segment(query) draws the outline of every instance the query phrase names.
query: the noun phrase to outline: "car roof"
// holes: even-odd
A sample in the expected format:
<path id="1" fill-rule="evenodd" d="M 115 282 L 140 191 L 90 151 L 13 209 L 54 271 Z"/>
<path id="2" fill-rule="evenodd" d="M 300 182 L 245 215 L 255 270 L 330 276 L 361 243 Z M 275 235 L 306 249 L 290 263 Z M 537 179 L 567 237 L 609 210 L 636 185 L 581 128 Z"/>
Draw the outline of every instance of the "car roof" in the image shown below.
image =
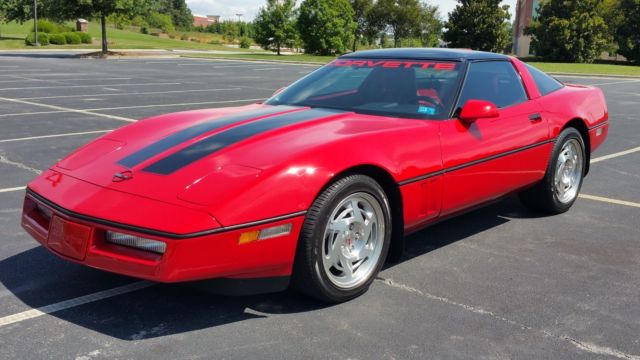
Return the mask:
<path id="1" fill-rule="evenodd" d="M 487 52 L 477 51 L 465 49 L 429 48 L 395 48 L 391 49 L 382 49 L 358 51 L 341 56 L 341 58 L 387 58 L 410 59 L 424 59 L 447 60 L 479 60 L 496 59 L 505 60 L 510 58 L 506 55 Z"/>

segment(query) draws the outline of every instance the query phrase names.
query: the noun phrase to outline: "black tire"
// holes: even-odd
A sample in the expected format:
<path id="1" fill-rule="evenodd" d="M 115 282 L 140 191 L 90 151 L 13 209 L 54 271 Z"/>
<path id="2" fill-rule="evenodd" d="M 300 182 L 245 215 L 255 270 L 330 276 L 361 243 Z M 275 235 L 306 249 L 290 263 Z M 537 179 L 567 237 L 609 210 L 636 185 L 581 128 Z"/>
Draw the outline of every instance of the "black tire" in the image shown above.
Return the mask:
<path id="1" fill-rule="evenodd" d="M 558 214 L 563 213 L 569 210 L 577 198 L 581 188 L 585 173 L 587 157 L 585 151 L 585 143 L 579 131 L 572 126 L 563 130 L 558 137 L 555 143 L 546 171 L 545 177 L 536 185 L 520 193 L 519 198 L 524 205 L 533 210 L 551 214 Z M 572 141 L 578 141 L 580 154 L 582 159 L 579 179 L 576 194 L 569 201 L 561 201 L 554 189 L 555 185 L 556 169 L 558 164 L 560 153 L 565 145 Z"/>
<path id="2" fill-rule="evenodd" d="M 316 199 L 307 213 L 298 243 L 297 248 L 292 278 L 292 284 L 295 289 L 305 294 L 325 302 L 336 303 L 347 301 L 366 292 L 385 262 L 391 240 L 391 213 L 388 199 L 382 187 L 372 178 L 362 175 L 351 175 L 337 180 L 322 192 Z M 329 277 L 323 265 L 323 247 L 325 235 L 325 231 L 331 216 L 342 201 L 354 195 L 363 193 L 368 194 L 380 204 L 378 210 L 382 209 L 384 216 L 384 231 L 379 232 L 383 235 L 381 251 L 376 263 L 371 265 L 369 275 L 363 278 L 363 282 L 352 288 L 342 288 L 335 285 Z"/>

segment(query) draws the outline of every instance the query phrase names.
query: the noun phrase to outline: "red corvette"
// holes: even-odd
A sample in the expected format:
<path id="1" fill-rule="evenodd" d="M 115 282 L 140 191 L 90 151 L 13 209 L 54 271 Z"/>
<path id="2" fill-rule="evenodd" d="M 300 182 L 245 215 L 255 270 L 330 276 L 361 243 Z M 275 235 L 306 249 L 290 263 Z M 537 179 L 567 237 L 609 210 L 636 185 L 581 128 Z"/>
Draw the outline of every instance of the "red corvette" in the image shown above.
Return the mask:
<path id="1" fill-rule="evenodd" d="M 66 260 L 117 273 L 166 283 L 218 278 L 224 284 L 240 284 L 244 292 L 275 290 L 292 285 L 310 295 L 331 302 L 345 301 L 366 291 L 387 258 L 400 255 L 405 235 L 442 219 L 518 191 L 526 206 L 551 213 L 565 212 L 573 205 L 589 167 L 590 154 L 606 140 L 609 116 L 602 91 L 594 87 L 563 84 L 512 57 L 475 51 L 428 49 L 397 49 L 357 52 L 339 58 L 279 92 L 264 103 L 240 107 L 191 111 L 154 117 L 117 129 L 73 152 L 30 183 L 25 198 L 22 225 L 38 242 Z"/>

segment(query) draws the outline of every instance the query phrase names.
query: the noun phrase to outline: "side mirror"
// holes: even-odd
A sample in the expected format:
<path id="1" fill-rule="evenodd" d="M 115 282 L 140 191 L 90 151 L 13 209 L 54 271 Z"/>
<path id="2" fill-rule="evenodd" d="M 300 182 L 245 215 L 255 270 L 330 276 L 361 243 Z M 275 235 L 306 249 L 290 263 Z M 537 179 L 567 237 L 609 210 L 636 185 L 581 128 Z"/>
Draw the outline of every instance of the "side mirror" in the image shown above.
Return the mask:
<path id="1" fill-rule="evenodd" d="M 283 91 L 285 88 L 286 90 L 286 86 L 285 86 L 283 87 L 282 87 L 276 90 L 272 95 L 272 97 Z"/>
<path id="2" fill-rule="evenodd" d="M 468 100 L 463 107 L 461 113 L 460 111 L 459 119 L 468 124 L 473 123 L 476 119 L 487 118 L 494 118 L 499 116 L 499 112 L 497 106 L 489 101 L 481 100 Z"/>

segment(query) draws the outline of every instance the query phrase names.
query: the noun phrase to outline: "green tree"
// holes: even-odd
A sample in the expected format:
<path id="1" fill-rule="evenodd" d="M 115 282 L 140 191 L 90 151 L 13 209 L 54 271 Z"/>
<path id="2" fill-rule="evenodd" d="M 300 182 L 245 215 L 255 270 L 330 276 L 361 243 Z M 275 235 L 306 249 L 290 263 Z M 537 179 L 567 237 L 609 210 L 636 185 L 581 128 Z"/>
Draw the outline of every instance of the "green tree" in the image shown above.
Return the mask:
<path id="1" fill-rule="evenodd" d="M 387 25 L 393 34 L 394 43 L 394 47 L 398 47 L 401 39 L 409 37 L 419 31 L 422 12 L 421 5 L 418 0 L 378 0 L 376 4 L 377 12 L 381 17 L 382 21 Z"/>
<path id="2" fill-rule="evenodd" d="M 185 0 L 153 0 L 153 11 L 168 15 L 171 17 L 172 22 L 177 28 L 185 30 L 191 28 L 193 21 L 193 15 L 191 11 L 188 7 Z"/>
<path id="3" fill-rule="evenodd" d="M 443 24 L 440 19 L 439 10 L 437 5 L 431 5 L 425 2 L 421 4 L 420 11 L 420 17 L 417 37 L 420 38 L 422 46 L 427 47 L 436 47 L 439 45 L 439 41 L 442 35 Z"/>
<path id="4" fill-rule="evenodd" d="M 625 15 L 621 10 L 620 0 L 603 0 L 598 10 L 608 28 L 607 37 L 608 44 L 605 50 L 611 55 L 616 53 L 618 49 L 617 38 L 617 32 L 619 28 L 625 20 Z"/>
<path id="5" fill-rule="evenodd" d="M 621 22 L 615 34 L 618 46 L 618 53 L 624 56 L 629 60 L 640 64 L 640 0 L 621 0 L 619 7 L 620 13 L 624 14 L 624 18 Z"/>
<path id="6" fill-rule="evenodd" d="M 369 21 L 369 13 L 373 7 L 373 0 L 350 0 L 350 2 L 354 12 L 354 17 L 353 19 L 356 24 L 354 32 L 354 38 L 353 42 L 352 51 L 356 52 L 357 43 L 365 34 L 366 31 L 369 26 L 368 19 Z"/>
<path id="7" fill-rule="evenodd" d="M 548 60 L 591 63 L 606 49 L 609 42 L 608 27 L 600 12 L 602 0 L 550 0 L 540 3 L 539 15 L 531 25 L 524 30 L 526 34 L 533 35 L 531 44 L 536 54 Z"/>
<path id="8" fill-rule="evenodd" d="M 465 48 L 469 48 L 477 50 L 498 52 L 503 50 L 510 43 L 511 39 L 508 29 L 508 21 L 510 17 L 508 10 L 510 6 L 506 5 L 500 6 L 501 0 L 458 0 L 458 3 L 454 9 L 449 15 L 449 19 L 445 26 L 444 40 L 448 42 L 451 47 Z"/>
<path id="9" fill-rule="evenodd" d="M 100 19 L 102 28 L 102 52 L 107 54 L 108 50 L 107 41 L 106 20 L 107 16 L 114 14 L 123 14 L 127 16 L 132 17 L 139 13 L 148 14 L 150 7 L 150 0 L 38 0 L 38 14 L 44 18 L 48 18 L 57 21 L 65 21 L 80 18 L 96 18 Z M 0 3 L 0 9 L 6 11 L 8 21 L 13 20 L 23 22 L 31 19 L 33 15 L 33 2 L 29 0 L 3 0 Z"/>
<path id="10" fill-rule="evenodd" d="M 151 27 L 161 29 L 164 33 L 175 30 L 174 24 L 170 15 L 157 12 L 153 12 L 147 17 L 148 23 Z"/>
<path id="11" fill-rule="evenodd" d="M 306 53 L 326 55 L 334 53 L 344 53 L 352 44 L 354 36 L 354 32 L 357 26 L 353 19 L 354 17 L 354 12 L 348 0 L 304 0 L 301 5 L 297 25 Z"/>
<path id="12" fill-rule="evenodd" d="M 0 0 L 0 10 L 4 15 L 4 21 L 17 21 L 22 23 L 28 20 L 33 19 L 33 1 L 21 0 Z M 38 9 L 39 15 L 41 15 L 42 8 L 42 4 L 39 4 Z"/>
<path id="13" fill-rule="evenodd" d="M 292 46 L 296 39 L 297 34 L 295 24 L 295 0 L 268 0 L 266 6 L 261 8 L 254 22 L 254 41 L 265 49 L 276 49 L 277 55 L 281 55 L 281 46 Z"/>
<path id="14" fill-rule="evenodd" d="M 375 43 L 378 39 L 382 39 L 382 32 L 386 30 L 387 26 L 386 22 L 387 16 L 382 8 L 375 3 L 367 12 L 366 15 L 366 25 L 363 30 L 363 35 L 369 44 Z"/>

